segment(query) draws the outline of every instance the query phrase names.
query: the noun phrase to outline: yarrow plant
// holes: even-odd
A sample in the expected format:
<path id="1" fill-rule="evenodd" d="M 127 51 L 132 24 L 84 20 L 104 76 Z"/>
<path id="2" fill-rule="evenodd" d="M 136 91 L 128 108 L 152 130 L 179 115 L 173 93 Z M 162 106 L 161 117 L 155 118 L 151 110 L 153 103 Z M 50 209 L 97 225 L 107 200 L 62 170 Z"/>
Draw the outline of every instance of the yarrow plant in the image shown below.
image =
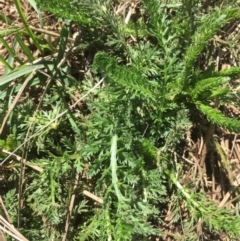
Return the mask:
<path id="1" fill-rule="evenodd" d="M 37 0 L 40 10 L 49 11 L 66 20 L 58 42 L 59 50 L 52 58 L 35 63 L 33 59 L 28 60 L 17 69 L 11 69 L 1 80 L 2 103 L 0 107 L 5 109 L 8 98 L 9 85 L 14 76 L 20 78 L 34 71 L 28 91 L 36 87 L 42 94 L 42 99 L 30 99 L 14 109 L 7 124 L 9 131 L 19 144 L 26 141 L 27 147 L 21 149 L 26 154 L 31 165 L 41 167 L 39 174 L 26 170 L 24 181 L 20 182 L 21 198 L 18 204 L 18 212 L 13 214 L 22 233 L 30 239 L 39 240 L 153 240 L 170 236 L 174 239 L 191 240 L 204 240 L 224 234 L 232 238 L 240 236 L 240 223 L 238 215 L 230 210 L 218 207 L 214 202 L 209 200 L 204 192 L 204 184 L 200 184 L 196 187 L 190 182 L 189 186 L 183 182 L 185 172 L 194 161 L 188 160 L 188 165 L 180 159 L 183 146 L 191 146 L 191 128 L 194 124 L 194 114 L 205 125 L 211 124 L 237 133 L 240 129 L 240 121 L 224 115 L 217 107 L 232 102 L 237 103 L 237 96 L 233 94 L 227 84 L 240 76 L 240 67 L 235 67 L 225 70 L 217 71 L 213 65 L 204 68 L 196 64 L 213 36 L 224 26 L 231 21 L 240 17 L 240 9 L 227 6 L 222 9 L 203 13 L 201 0 L 162 3 L 158 0 L 134 1 L 71 1 Z M 75 41 L 73 56 L 63 64 L 70 29 L 69 20 L 75 21 L 81 30 L 79 34 L 79 41 Z M 16 205 L 16 200 L 8 197 L 14 190 L 6 188 L 3 198 L 6 206 Z M 84 74 L 77 74 L 76 65 L 78 58 L 86 63 Z M 18 180 L 17 172 L 13 172 L 8 182 Z M 12 89 L 14 97 L 21 88 L 21 84 Z M 9 136 L 0 142 L 3 149 L 9 140 Z M 167 232 L 169 221 L 173 227 L 171 232 Z M 73 105 L 77 98 L 83 100 L 77 105 Z M 22 161 L 21 174 L 26 164 Z M 196 165 L 200 174 L 202 166 Z"/>

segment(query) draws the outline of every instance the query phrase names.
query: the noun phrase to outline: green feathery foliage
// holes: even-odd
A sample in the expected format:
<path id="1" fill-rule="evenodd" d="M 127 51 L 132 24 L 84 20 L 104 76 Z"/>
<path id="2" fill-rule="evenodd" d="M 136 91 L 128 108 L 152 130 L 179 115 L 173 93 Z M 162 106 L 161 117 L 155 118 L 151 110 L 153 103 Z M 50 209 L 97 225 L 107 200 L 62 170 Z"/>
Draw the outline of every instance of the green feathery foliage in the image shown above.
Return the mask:
<path id="1" fill-rule="evenodd" d="M 214 91 L 219 90 L 219 86 L 223 86 L 225 84 L 229 82 L 230 78 L 228 77 L 211 77 L 213 78 L 202 79 L 204 80 L 199 80 L 194 87 L 190 95 L 192 96 L 193 100 L 198 100 L 202 99 L 203 100 L 207 100 L 211 99 L 212 95 Z"/>
<path id="2" fill-rule="evenodd" d="M 130 90 L 129 96 L 131 94 L 132 98 L 137 97 L 141 99 L 141 96 L 143 96 L 143 99 L 149 99 L 152 101 L 156 100 L 155 95 L 158 93 L 154 93 L 154 82 L 150 82 L 134 69 L 128 68 L 130 67 L 119 66 L 115 60 L 110 58 L 109 56 L 104 53 L 97 53 L 97 54 L 94 59 L 93 70 L 93 71 L 97 72 L 99 70 L 103 72 L 103 73 L 107 73 L 107 77 L 108 77 L 118 85 L 120 85 L 126 92 L 127 94 Z M 95 68 L 96 65 L 96 70 Z"/>
<path id="3" fill-rule="evenodd" d="M 226 233 L 235 237 L 239 236 L 239 218 L 237 214 L 224 209 L 220 209 L 196 189 L 182 186 L 179 180 L 184 175 L 178 171 L 184 169 L 176 158 L 188 133 L 191 124 L 190 117 L 197 108 L 204 114 L 203 120 L 223 127 L 232 131 L 240 131 L 240 122 L 235 119 L 225 116 L 217 109 L 212 108 L 212 103 L 218 100 L 224 105 L 226 100 L 237 101 L 225 85 L 239 76 L 240 72 L 239 67 L 215 72 L 212 65 L 205 72 L 196 63 L 200 55 L 216 32 L 229 21 L 240 16 L 240 11 L 229 7 L 201 15 L 201 2 L 186 0 L 178 2 L 170 1 L 166 4 L 159 0 L 148 0 L 139 2 L 136 13 L 127 24 L 125 13 L 116 15 L 117 1 L 79 1 L 38 0 L 37 2 L 42 9 L 52 12 L 63 18 L 76 21 L 81 29 L 81 42 L 78 47 L 91 64 L 89 71 L 81 80 L 77 78 L 65 64 L 61 69 L 56 68 L 61 60 L 66 46 L 69 26 L 65 26 L 61 33 L 57 58 L 45 64 L 51 67 L 46 74 L 51 76 L 53 68 L 56 73 L 43 98 L 39 109 L 37 100 L 30 98 L 15 108 L 9 121 L 9 128 L 15 139 L 23 143 L 29 133 L 38 133 L 29 139 L 26 152 L 32 165 L 38 165 L 43 169 L 38 173 L 27 173 L 24 184 L 24 203 L 20 210 L 23 233 L 32 240 L 58 240 L 65 235 L 64 229 L 69 223 L 68 240 L 149 240 L 163 235 L 165 221 L 162 217 L 172 208 L 174 215 L 172 223 L 176 230 L 176 235 L 186 235 L 186 239 L 192 235 L 194 231 L 187 232 L 201 221 L 205 232 L 217 231 Z M 16 206 L 16 199 L 10 200 L 13 190 L 9 190 L 2 196 L 7 207 Z M 76 93 L 83 95 L 82 105 L 75 108 L 69 108 L 69 103 L 76 100 L 71 97 Z M 101 198 L 102 204 L 97 204 L 83 194 L 86 190 Z M 8 91 L 6 86 L 1 90 L 4 104 L 8 103 Z M 69 220 L 68 216 L 73 195 L 76 199 Z M 100 78 L 104 77 L 104 82 L 97 88 L 93 88 Z M 41 75 L 38 83 L 47 83 L 47 77 Z M 17 181 L 17 173 L 12 173 L 11 180 Z M 0 141 L 1 148 L 7 144 Z"/>
<path id="4" fill-rule="evenodd" d="M 230 130 L 231 131 L 238 132 L 240 129 L 240 121 L 236 119 L 223 116 L 223 114 L 218 110 L 210 107 L 198 101 L 196 104 L 199 109 L 209 118 L 210 122 L 211 122 L 218 125 Z"/>
<path id="5" fill-rule="evenodd" d="M 184 65 L 185 69 L 183 73 L 182 83 L 180 83 L 183 87 L 183 89 L 188 87 L 188 86 L 192 84 L 192 82 L 189 78 L 191 71 L 192 67 L 194 66 L 195 62 L 200 54 L 206 46 L 208 42 L 220 28 L 227 24 L 230 20 L 235 19 L 240 17 L 240 10 L 236 9 L 222 9 L 224 10 L 214 12 L 204 17 L 202 22 L 201 24 L 197 29 L 192 38 L 192 43 L 186 51 Z"/>
<path id="6" fill-rule="evenodd" d="M 17 142 L 14 137 L 15 136 L 11 134 L 7 136 L 6 140 L 0 140 L 0 148 L 2 148 L 8 151 L 13 151 L 17 146 Z M 7 155 L 3 155 L 0 153 L 1 156 L 5 156 Z"/>

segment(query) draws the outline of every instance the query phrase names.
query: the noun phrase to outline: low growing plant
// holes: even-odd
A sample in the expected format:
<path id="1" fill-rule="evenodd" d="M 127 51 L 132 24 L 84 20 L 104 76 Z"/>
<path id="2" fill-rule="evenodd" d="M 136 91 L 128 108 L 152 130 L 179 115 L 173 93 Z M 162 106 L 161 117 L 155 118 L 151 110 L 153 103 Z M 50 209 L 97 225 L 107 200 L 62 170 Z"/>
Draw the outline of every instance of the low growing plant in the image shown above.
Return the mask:
<path id="1" fill-rule="evenodd" d="M 41 83 L 49 81 L 40 104 L 31 100 L 16 108 L 9 124 L 9 129 L 18 141 L 30 140 L 27 151 L 32 164 L 41 166 L 43 170 L 39 173 L 27 172 L 22 195 L 23 205 L 18 207 L 21 218 L 20 229 L 29 239 L 42 240 L 66 240 L 66 236 L 70 240 L 147 240 L 166 235 L 166 221 L 163 217 L 167 210 L 173 213 L 172 221 L 175 233 L 171 235 L 176 239 L 195 240 L 205 237 L 195 231 L 200 227 L 206 235 L 210 232 L 228 235 L 232 238 L 240 236 L 239 216 L 235 213 L 227 209 L 217 207 L 202 191 L 204 187 L 200 185 L 200 191 L 183 185 L 180 180 L 183 176 L 184 164 L 176 161 L 176 157 L 181 150 L 181 145 L 187 145 L 186 136 L 192 121 L 190 117 L 196 113 L 203 123 L 215 124 L 234 132 L 240 131 L 240 120 L 224 116 L 217 107 L 232 102 L 237 103 L 236 98 L 226 84 L 240 76 L 240 68 L 236 67 L 217 72 L 212 64 L 205 69 L 197 65 L 197 61 L 211 39 L 221 27 L 240 16 L 240 11 L 227 5 L 223 8 L 205 14 L 201 13 L 201 1 L 181 1 L 177 4 L 173 2 L 163 3 L 158 0 L 134 1 L 131 6 L 128 2 L 100 1 L 75 1 L 74 5 L 64 1 L 50 1 L 38 0 L 39 7 L 46 11 L 50 11 L 63 18 L 76 21 L 81 28 L 80 43 L 76 43 L 76 49 L 90 61 L 91 68 L 86 71 L 83 79 L 77 79 L 77 75 L 71 74 L 69 65 L 59 65 L 64 57 L 70 27 L 67 21 L 61 32 L 57 57 L 52 60 L 28 66 L 23 62 L 20 69 L 10 68 L 10 72 L 0 80 L 3 103 L 0 107 L 5 108 L 9 84 L 14 79 L 36 71 L 31 83 Z M 72 105 L 74 93 L 81 93 L 81 105 L 74 109 Z M 101 203 L 97 203 L 85 196 L 86 190 L 100 197 Z M 7 207 L 15 203 L 7 197 L 14 191 L 10 190 L 4 196 Z M 22 125 L 13 125 L 16 118 Z M 17 86 L 10 88 L 16 94 Z M 41 70 L 47 68 L 46 73 Z"/>

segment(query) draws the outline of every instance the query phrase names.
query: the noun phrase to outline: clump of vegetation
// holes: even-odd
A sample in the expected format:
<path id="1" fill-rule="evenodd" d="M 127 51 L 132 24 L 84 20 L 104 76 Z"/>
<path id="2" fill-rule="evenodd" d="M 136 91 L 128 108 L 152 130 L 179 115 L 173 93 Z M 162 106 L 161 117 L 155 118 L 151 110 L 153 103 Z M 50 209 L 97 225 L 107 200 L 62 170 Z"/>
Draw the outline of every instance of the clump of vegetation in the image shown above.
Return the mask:
<path id="1" fill-rule="evenodd" d="M 7 211 L 1 213 L 9 217 L 28 240 L 153 240 L 170 236 L 174 240 L 202 240 L 217 239 L 222 235 L 237 239 L 240 234 L 240 222 L 237 212 L 217 204 L 209 198 L 204 176 L 209 166 L 213 180 L 216 163 L 207 163 L 208 156 L 196 158 L 192 153 L 196 125 L 205 133 L 205 153 L 213 153 L 224 156 L 214 139 L 214 129 L 240 132 L 240 121 L 223 113 L 221 108 L 230 104 L 237 106 L 239 92 L 235 92 L 230 87 L 240 75 L 240 66 L 218 71 L 215 63 L 207 64 L 212 55 L 203 55 L 208 51 L 210 41 L 227 24 L 240 17 L 240 10 L 232 4 L 224 3 L 222 9 L 212 6 L 206 7 L 200 0 L 163 3 L 157 0 L 135 1 L 77 1 L 38 0 L 34 8 L 55 13 L 64 23 L 57 40 L 58 48 L 49 42 L 42 43 L 39 37 L 30 29 L 21 8 L 20 3 L 16 0 L 15 4 L 26 28 L 22 32 L 10 27 L 6 33 L 13 32 L 26 57 L 24 60 L 18 59 L 8 43 L 1 40 L 9 53 L 9 60 L 0 59 L 5 66 L 5 75 L 0 79 L 1 97 L 0 109 L 2 122 L 0 147 L 5 148 L 11 137 L 15 144 L 6 150 L 14 152 L 13 162 L 3 158 L 1 166 L 10 167 L 4 179 L 4 188 L 1 194 Z M 36 58 L 23 40 L 27 34 L 42 57 L 50 50 L 51 58 Z M 80 30 L 73 44 L 69 48 L 69 37 L 71 33 L 71 21 L 75 21 Z M 23 92 L 30 96 L 17 105 Z M 227 165 L 219 167 L 221 171 L 229 174 Z M 14 68 L 13 61 L 18 61 L 19 67 Z M 12 21 L 5 17 L 8 24 Z M 36 99 L 36 92 L 40 93 Z"/>

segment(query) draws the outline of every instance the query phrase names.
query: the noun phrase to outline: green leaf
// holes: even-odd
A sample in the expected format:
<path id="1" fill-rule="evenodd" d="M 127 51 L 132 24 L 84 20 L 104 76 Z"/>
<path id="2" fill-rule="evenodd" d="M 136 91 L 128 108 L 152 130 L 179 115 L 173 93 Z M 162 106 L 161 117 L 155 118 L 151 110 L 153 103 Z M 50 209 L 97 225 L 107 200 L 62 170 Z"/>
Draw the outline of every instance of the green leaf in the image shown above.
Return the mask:
<path id="1" fill-rule="evenodd" d="M 240 121 L 234 118 L 230 118 L 225 116 L 218 110 L 208 106 L 198 101 L 196 104 L 199 109 L 205 114 L 208 119 L 208 120 L 217 125 L 227 129 L 231 131 L 238 132 L 240 131 Z"/>
<path id="2" fill-rule="evenodd" d="M 0 79 L 0 86 L 2 86 L 20 77 L 37 70 L 42 69 L 46 67 L 46 64 L 33 64 L 35 65 L 26 66 L 22 66 L 17 69 L 16 69 L 8 74 L 8 75 L 1 78 Z M 51 63 L 50 65 L 48 65 L 50 70 L 54 68 L 53 67 Z"/>

